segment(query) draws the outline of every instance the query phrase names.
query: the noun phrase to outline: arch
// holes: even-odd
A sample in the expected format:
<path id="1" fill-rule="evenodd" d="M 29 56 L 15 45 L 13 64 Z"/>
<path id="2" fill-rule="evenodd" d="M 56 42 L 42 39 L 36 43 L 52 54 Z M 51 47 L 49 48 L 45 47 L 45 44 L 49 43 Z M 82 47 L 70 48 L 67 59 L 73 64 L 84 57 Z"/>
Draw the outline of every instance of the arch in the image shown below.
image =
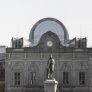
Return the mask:
<path id="1" fill-rule="evenodd" d="M 70 63 L 66 62 L 65 61 L 62 65 L 60 70 L 63 71 L 71 71 L 72 67 L 72 65 Z"/>
<path id="2" fill-rule="evenodd" d="M 49 31 L 45 33 L 41 36 L 41 37 L 39 41 L 42 42 L 42 39 L 44 42 L 44 39 L 51 37 L 53 38 L 51 39 L 55 39 L 59 44 L 60 42 L 60 41 L 57 35 L 57 34 L 54 33 L 50 31 Z"/>
<path id="3" fill-rule="evenodd" d="M 39 69 L 36 63 L 35 62 L 31 62 L 31 64 L 29 64 L 28 71 L 34 71 L 32 72 L 37 71 L 39 70 Z"/>
<path id="4" fill-rule="evenodd" d="M 54 18 L 44 18 L 40 20 L 32 27 L 32 28 L 30 32 L 29 39 L 29 40 L 32 44 L 37 45 L 40 39 L 43 34 L 49 31 L 51 31 L 56 34 L 57 34 L 62 44 L 64 45 L 67 40 L 69 40 L 69 36 L 67 31 L 64 25 L 58 20 Z"/>
<path id="5" fill-rule="evenodd" d="M 88 63 L 86 62 L 80 61 L 78 64 L 78 68 L 79 70 L 83 70 L 88 69 Z"/>

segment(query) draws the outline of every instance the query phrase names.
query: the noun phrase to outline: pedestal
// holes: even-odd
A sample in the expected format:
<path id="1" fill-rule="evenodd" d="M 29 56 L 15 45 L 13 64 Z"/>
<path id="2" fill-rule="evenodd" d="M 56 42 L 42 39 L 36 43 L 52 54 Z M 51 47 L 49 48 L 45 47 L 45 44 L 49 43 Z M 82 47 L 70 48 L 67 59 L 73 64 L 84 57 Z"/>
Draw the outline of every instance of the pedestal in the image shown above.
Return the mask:
<path id="1" fill-rule="evenodd" d="M 58 82 L 54 79 L 47 79 L 44 83 L 44 92 L 56 92 L 57 88 L 57 86 Z"/>

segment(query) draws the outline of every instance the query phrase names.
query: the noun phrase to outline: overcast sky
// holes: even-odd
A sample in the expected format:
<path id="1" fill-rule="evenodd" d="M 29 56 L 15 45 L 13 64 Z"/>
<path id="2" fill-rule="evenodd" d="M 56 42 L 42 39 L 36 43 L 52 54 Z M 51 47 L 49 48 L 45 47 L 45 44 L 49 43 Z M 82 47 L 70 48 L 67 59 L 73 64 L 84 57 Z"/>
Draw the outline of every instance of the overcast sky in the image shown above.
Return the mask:
<path id="1" fill-rule="evenodd" d="M 18 34 L 18 37 L 25 37 L 27 39 L 29 38 L 29 34 L 32 27 L 37 21 L 43 18 L 47 17 L 51 17 L 55 18 L 59 20 L 64 24 L 67 29 L 69 33 L 69 38 L 72 39 L 75 37 L 87 37 L 88 42 L 88 46 L 92 46 L 92 0 L 0 0 L 0 45 L 3 45 L 10 46 L 11 38 L 13 37 L 17 37 Z"/>

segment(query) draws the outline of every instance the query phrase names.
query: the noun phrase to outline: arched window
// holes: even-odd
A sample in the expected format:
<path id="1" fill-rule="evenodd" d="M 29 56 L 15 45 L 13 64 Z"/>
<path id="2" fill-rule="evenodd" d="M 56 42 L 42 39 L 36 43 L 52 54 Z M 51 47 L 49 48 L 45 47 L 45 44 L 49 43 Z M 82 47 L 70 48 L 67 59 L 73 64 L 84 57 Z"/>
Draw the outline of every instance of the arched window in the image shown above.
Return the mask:
<path id="1" fill-rule="evenodd" d="M 15 84 L 14 82 L 15 86 L 20 86 L 20 72 L 16 72 L 15 71 L 14 76 L 15 82 L 14 80 Z"/>
<path id="2" fill-rule="evenodd" d="M 35 85 L 36 83 L 36 72 L 30 72 L 31 77 L 30 75 L 31 79 L 31 85 Z"/>
<path id="3" fill-rule="evenodd" d="M 68 72 L 63 72 L 63 84 L 69 84 L 69 76 Z"/>
<path id="4" fill-rule="evenodd" d="M 36 63 L 35 62 L 31 62 L 31 64 L 29 64 L 28 73 L 28 86 L 33 86 L 38 85 L 38 76 L 39 72 L 38 74 L 39 69 Z"/>
<path id="5" fill-rule="evenodd" d="M 79 72 L 79 85 L 84 85 L 85 83 L 85 72 Z"/>

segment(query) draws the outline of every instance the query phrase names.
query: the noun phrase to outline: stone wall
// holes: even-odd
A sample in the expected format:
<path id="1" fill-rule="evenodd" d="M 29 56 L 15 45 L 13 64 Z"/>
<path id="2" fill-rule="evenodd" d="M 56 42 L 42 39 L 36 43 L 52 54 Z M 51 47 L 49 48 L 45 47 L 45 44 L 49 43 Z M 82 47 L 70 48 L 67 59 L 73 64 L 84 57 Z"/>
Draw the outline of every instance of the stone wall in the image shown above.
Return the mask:
<path id="1" fill-rule="evenodd" d="M 8 50 L 9 50 L 8 48 L 5 64 L 5 82 L 6 90 L 11 90 L 15 88 L 16 89 L 15 85 L 14 84 L 14 72 L 19 72 L 21 73 L 21 77 L 20 81 L 21 81 L 19 88 L 27 89 L 31 88 L 34 89 L 38 88 L 43 87 L 43 82 L 45 81 L 46 77 L 47 60 L 48 60 L 50 55 L 52 54 L 52 55 L 55 60 L 55 71 L 54 76 L 58 82 L 59 83 L 58 86 L 59 87 L 58 90 L 60 92 L 61 88 L 62 90 L 66 90 L 65 92 L 69 91 L 70 90 L 75 90 L 75 92 L 78 90 L 83 90 L 83 91 L 84 92 L 84 90 L 87 90 L 91 89 L 92 83 L 92 70 L 91 72 L 92 66 L 92 61 L 91 57 L 92 53 L 83 51 L 79 51 L 79 50 L 71 52 L 67 51 L 65 52 L 55 53 L 51 53 L 33 52 L 27 52 L 23 49 L 24 50 L 12 50 L 11 54 Z M 85 85 L 81 86 L 79 84 L 79 78 L 78 73 L 82 71 L 85 72 Z M 63 72 L 65 71 L 69 72 L 69 84 L 67 85 L 65 85 L 62 83 L 63 79 Z M 36 72 L 36 81 L 35 85 L 31 85 L 31 77 L 30 73 L 32 72 Z"/>

